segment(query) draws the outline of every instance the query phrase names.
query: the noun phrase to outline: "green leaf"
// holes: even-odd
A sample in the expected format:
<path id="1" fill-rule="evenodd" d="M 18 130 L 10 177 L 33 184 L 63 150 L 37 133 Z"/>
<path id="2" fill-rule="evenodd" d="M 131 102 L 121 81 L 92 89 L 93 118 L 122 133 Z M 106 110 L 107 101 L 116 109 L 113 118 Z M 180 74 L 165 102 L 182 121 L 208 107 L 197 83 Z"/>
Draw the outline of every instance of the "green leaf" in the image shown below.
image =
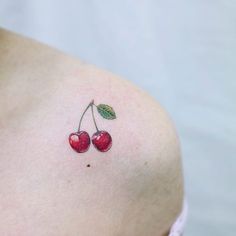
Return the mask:
<path id="1" fill-rule="evenodd" d="M 116 115 L 114 110 L 113 109 L 113 108 L 108 105 L 104 104 L 99 104 L 97 107 L 97 109 L 100 115 L 104 118 L 110 120 L 116 119 Z"/>

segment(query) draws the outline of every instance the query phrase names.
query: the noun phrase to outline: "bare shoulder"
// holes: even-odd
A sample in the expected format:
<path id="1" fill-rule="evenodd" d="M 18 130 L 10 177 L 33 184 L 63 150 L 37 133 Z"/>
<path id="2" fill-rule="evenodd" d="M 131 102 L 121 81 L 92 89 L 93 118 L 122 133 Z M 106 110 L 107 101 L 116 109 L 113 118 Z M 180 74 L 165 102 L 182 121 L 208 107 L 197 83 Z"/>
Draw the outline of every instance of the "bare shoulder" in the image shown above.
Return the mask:
<path id="1" fill-rule="evenodd" d="M 0 68 L 3 76 L 0 85 L 1 94 L 5 99 L 1 99 L 1 117 L 0 122 L 1 128 L 0 141 L 3 148 L 0 149 L 0 161 L 2 169 L 0 176 L 0 189 L 7 189 L 0 197 L 0 202 L 4 209 L 0 214 L 0 234 L 7 234 L 16 235 L 19 230 L 26 235 L 98 235 L 117 236 L 162 235 L 167 231 L 181 210 L 183 194 L 183 185 L 179 142 L 172 122 L 162 107 L 146 93 L 127 81 L 109 72 L 81 62 L 55 50 L 35 42 L 29 40 L 30 48 L 24 55 L 21 47 L 0 59 L 7 67 Z M 80 129 L 87 132 L 91 138 L 98 129 L 108 132 L 112 138 L 112 145 L 108 151 L 104 152 L 99 151 L 92 143 L 85 153 L 74 152 L 67 139 L 70 133 L 77 132 L 81 115 L 92 99 L 94 102 L 94 117 L 91 108 L 86 112 L 80 125 Z M 18 44 L 27 45 L 27 39 L 14 39 L 15 35 L 11 40 L 12 44 L 17 40 Z M 101 115 L 104 111 L 98 110 L 99 104 L 107 105 L 108 113 Z M 106 119 L 106 115 L 111 116 L 115 111 L 115 117 Z M 14 54 L 14 61 L 9 57 Z M 23 55 L 19 60 L 18 54 Z"/>
<path id="2" fill-rule="evenodd" d="M 113 147 L 107 154 L 104 161 L 103 155 L 95 151 L 93 155 L 96 168 L 104 168 L 110 184 L 119 192 L 116 196 L 121 200 L 124 195 L 126 196 L 123 207 L 122 235 L 158 235 L 157 232 L 164 233 L 171 225 L 181 210 L 183 198 L 183 185 L 180 148 L 177 134 L 169 116 L 159 103 L 143 91 L 131 83 L 113 74 L 97 68 L 93 66 L 88 65 L 83 68 L 84 72 L 89 78 L 93 79 L 85 91 L 88 91 L 88 98 L 94 98 L 97 103 L 103 103 L 111 105 L 117 114 L 117 118 L 113 121 L 105 121 L 98 116 L 99 124 L 111 133 L 113 138 Z"/>

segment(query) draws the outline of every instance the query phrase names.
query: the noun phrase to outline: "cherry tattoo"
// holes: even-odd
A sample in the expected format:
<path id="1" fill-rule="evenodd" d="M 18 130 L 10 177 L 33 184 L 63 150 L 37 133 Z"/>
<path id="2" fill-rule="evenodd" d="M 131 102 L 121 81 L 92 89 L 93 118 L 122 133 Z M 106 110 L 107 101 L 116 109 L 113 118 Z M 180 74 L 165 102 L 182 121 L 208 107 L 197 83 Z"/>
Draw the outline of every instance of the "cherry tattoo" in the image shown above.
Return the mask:
<path id="1" fill-rule="evenodd" d="M 69 141 L 70 145 L 76 152 L 81 153 L 87 152 L 90 146 L 91 142 L 89 134 L 85 131 L 81 131 L 81 124 L 85 114 L 88 110 L 90 108 L 91 108 L 92 116 L 96 131 L 92 136 L 92 143 L 97 150 L 101 152 L 106 152 L 111 148 L 112 144 L 112 138 L 110 134 L 107 131 L 103 130 L 99 130 L 95 119 L 94 112 L 94 105 L 97 109 L 97 112 L 104 118 L 108 120 L 112 120 L 117 118 L 115 112 L 111 106 L 104 104 L 95 105 L 94 100 L 92 100 L 86 108 L 83 113 L 80 119 L 79 124 L 78 131 L 74 132 L 69 135 Z"/>

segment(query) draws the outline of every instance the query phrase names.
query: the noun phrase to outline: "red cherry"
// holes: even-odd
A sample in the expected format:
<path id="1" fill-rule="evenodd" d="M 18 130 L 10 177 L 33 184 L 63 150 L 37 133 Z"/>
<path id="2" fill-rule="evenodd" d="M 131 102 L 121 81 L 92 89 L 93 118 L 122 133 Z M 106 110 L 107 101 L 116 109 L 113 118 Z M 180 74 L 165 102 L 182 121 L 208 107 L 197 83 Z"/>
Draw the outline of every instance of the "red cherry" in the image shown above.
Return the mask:
<path id="1" fill-rule="evenodd" d="M 81 153 L 86 152 L 89 148 L 91 141 L 90 143 L 90 138 L 88 133 L 85 131 L 81 131 L 79 132 L 71 133 L 69 136 L 69 142 L 71 146 L 76 152 Z"/>
<path id="2" fill-rule="evenodd" d="M 98 151 L 105 152 L 109 150 L 111 148 L 112 144 L 112 140 L 111 136 L 108 132 L 104 131 L 97 131 L 97 132 L 93 134 L 92 138 L 92 142 L 94 146 L 95 146 Z"/>

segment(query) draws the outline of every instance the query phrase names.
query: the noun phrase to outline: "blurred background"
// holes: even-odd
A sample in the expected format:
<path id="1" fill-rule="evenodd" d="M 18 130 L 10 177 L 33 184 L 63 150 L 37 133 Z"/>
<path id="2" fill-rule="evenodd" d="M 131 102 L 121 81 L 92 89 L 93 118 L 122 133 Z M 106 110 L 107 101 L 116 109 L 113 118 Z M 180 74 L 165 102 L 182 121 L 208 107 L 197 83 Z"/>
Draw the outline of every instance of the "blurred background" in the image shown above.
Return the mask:
<path id="1" fill-rule="evenodd" d="M 189 216 L 186 229 L 186 235 L 195 236 L 236 236 L 236 230 L 236 84 L 236 1 L 230 0 L 200 0 L 196 1 L 180 0 L 121 0 L 117 1 L 103 0 L 11 0 L 0 0 L 0 26 L 17 32 L 41 41 L 73 55 L 85 61 L 96 65 L 120 75 L 146 90 L 162 104 L 171 115 L 178 130 L 182 145 L 183 162 L 186 185 L 186 193 L 189 205 Z"/>

